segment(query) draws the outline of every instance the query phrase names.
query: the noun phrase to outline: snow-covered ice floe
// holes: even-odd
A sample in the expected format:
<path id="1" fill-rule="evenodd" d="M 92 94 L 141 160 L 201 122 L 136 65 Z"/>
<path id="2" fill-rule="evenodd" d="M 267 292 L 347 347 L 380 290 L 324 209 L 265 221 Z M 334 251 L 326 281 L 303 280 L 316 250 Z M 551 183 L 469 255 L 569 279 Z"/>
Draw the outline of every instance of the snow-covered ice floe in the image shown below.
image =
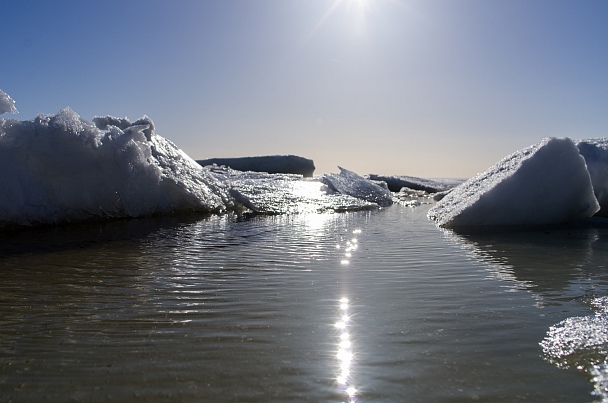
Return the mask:
<path id="1" fill-rule="evenodd" d="M 567 138 L 545 138 L 540 143 L 511 154 L 485 172 L 456 187 L 432 208 L 428 211 L 428 216 L 440 226 L 449 228 L 479 226 L 530 225 L 558 224 L 571 222 L 594 215 L 600 208 L 596 198 L 585 160 L 574 142 Z"/>
<path id="2" fill-rule="evenodd" d="M 128 119 L 109 116 L 95 117 L 91 123 L 67 107 L 55 115 L 40 115 L 33 120 L 23 121 L 0 118 L 0 228 L 17 225 L 47 224 L 117 217 L 134 217 L 179 212 L 221 213 L 229 211 L 271 214 L 358 210 L 376 208 L 390 203 L 390 192 L 367 179 L 344 169 L 340 174 L 311 179 L 296 175 L 287 175 L 237 171 L 215 166 L 203 167 L 168 140 L 157 134 L 152 120 L 146 116 L 133 122 Z M 17 113 L 13 100 L 0 89 L 0 113 Z"/>
<path id="3" fill-rule="evenodd" d="M 221 212 L 229 206 L 230 198 L 224 186 L 171 142 L 155 134 L 152 121 L 145 117 L 131 124 L 128 120 L 105 117 L 93 119 L 104 130 L 83 119 L 68 107 L 55 115 L 40 115 L 32 121 L 0 120 L 0 223 L 11 223 L 24 225 L 84 220 L 99 217 L 133 217 L 171 211 L 186 210 Z"/>

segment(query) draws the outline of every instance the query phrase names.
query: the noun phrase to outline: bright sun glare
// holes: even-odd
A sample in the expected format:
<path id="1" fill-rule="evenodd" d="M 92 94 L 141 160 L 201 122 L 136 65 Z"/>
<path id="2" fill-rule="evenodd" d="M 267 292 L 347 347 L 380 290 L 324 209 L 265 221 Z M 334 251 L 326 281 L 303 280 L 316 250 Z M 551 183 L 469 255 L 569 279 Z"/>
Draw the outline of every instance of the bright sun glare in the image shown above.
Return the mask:
<path id="1" fill-rule="evenodd" d="M 307 40 L 313 37 L 319 29 L 336 11 L 340 6 L 344 4 L 351 10 L 356 11 L 356 13 L 360 18 L 365 11 L 366 11 L 374 0 L 334 0 L 333 2 L 317 23 L 315 25 L 310 33 L 307 38 Z"/>
<path id="2" fill-rule="evenodd" d="M 370 1 L 371 0 L 348 0 L 352 3 L 356 3 L 359 6 L 363 7 L 367 5 Z"/>

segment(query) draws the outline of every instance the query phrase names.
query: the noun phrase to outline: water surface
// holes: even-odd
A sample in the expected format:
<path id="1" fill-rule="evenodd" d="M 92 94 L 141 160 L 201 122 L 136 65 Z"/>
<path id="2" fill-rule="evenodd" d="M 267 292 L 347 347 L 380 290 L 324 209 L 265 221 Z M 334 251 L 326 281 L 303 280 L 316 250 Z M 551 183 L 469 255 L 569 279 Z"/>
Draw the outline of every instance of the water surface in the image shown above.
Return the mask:
<path id="1" fill-rule="evenodd" d="M 588 302 L 607 293 L 608 232 L 604 227 L 461 235 L 437 229 L 425 216 L 429 206 L 410 208 L 396 205 L 377 211 L 242 218 L 231 216 L 144 219 L 37 229 L 0 234 L 0 401 L 95 401 L 372 402 L 432 402 L 487 401 L 566 402 L 602 400 L 592 394 L 594 383 L 587 368 L 560 368 L 545 357 L 540 344 L 551 326 L 569 317 L 593 314 Z"/>

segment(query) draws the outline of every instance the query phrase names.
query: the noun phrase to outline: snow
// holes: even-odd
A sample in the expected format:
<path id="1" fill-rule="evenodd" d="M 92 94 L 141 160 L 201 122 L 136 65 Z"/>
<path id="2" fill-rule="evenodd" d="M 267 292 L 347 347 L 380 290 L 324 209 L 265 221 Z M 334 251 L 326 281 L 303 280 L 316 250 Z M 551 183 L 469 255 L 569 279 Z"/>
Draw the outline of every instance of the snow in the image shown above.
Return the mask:
<path id="1" fill-rule="evenodd" d="M 594 195 L 591 179 L 584 160 L 573 141 L 568 138 L 545 138 L 540 143 L 511 154 L 485 172 L 469 180 L 455 188 L 429 210 L 428 216 L 440 226 L 449 228 L 477 226 L 560 224 L 591 216 L 599 210 L 599 205 Z"/>
<path id="2" fill-rule="evenodd" d="M 10 96 L 0 89 L 0 115 L 4 114 L 5 113 L 12 113 L 14 114 L 19 113 L 18 112 L 15 106 L 14 107 L 15 102 Z"/>

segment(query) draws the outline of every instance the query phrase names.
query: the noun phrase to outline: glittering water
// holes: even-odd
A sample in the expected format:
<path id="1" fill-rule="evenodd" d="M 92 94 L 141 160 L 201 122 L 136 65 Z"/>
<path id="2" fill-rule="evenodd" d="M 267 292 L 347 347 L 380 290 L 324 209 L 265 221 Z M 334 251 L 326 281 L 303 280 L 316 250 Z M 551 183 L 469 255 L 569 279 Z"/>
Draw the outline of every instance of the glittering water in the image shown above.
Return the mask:
<path id="1" fill-rule="evenodd" d="M 240 219 L 232 216 L 133 220 L 91 225 L 78 225 L 0 234 L 0 401 L 145 401 L 322 402 L 561 401 L 565 402 L 601 400 L 606 374 L 601 351 L 578 351 L 579 365 L 564 365 L 546 349 L 554 330 L 567 318 L 597 317 L 597 299 L 608 294 L 608 229 L 596 228 L 461 235 L 437 229 L 425 216 L 428 206 L 409 208 L 397 205 L 377 211 L 331 214 L 307 214 Z"/>

